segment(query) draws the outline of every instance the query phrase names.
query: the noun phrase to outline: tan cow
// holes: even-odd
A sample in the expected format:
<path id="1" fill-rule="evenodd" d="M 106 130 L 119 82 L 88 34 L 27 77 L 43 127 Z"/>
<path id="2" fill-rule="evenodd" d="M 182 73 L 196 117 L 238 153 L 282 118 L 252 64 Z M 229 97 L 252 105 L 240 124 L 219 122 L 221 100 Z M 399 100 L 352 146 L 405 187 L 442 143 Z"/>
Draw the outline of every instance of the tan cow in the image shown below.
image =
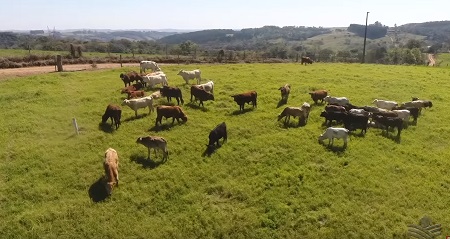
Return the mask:
<path id="1" fill-rule="evenodd" d="M 150 159 L 150 149 L 154 148 L 155 155 L 156 157 L 156 149 L 159 149 L 163 151 L 163 160 L 167 159 L 168 157 L 167 141 L 162 137 L 156 136 L 147 136 L 145 137 L 139 137 L 136 141 L 136 143 L 142 144 L 148 148 L 148 159 Z"/>
<path id="2" fill-rule="evenodd" d="M 105 186 L 108 195 L 111 195 L 113 189 L 115 185 L 119 186 L 119 176 L 118 172 L 119 160 L 116 150 L 112 149 L 113 148 L 108 148 L 105 153 L 103 167 L 104 165 L 106 183 Z"/>

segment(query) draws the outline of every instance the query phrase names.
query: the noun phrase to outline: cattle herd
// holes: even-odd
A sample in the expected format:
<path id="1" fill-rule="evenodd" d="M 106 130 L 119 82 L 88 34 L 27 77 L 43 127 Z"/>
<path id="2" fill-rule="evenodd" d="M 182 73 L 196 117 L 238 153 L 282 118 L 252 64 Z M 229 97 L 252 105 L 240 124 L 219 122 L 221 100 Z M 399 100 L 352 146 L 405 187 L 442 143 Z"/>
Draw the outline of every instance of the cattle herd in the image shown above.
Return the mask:
<path id="1" fill-rule="evenodd" d="M 324 124 L 328 127 L 318 138 L 319 144 L 328 139 L 328 146 L 333 145 L 334 139 L 343 139 L 344 143 L 343 148 L 347 147 L 349 132 L 361 129 L 360 134 L 366 134 L 368 127 L 379 128 L 388 135 L 390 127 L 397 130 L 396 140 L 400 140 L 401 131 L 410 124 L 410 119 L 412 115 L 413 123 L 417 123 L 417 119 L 423 108 L 432 107 L 432 102 L 428 100 L 422 100 L 415 97 L 410 101 L 399 104 L 394 101 L 376 99 L 372 102 L 375 106 L 355 106 L 345 97 L 333 97 L 329 95 L 327 90 L 318 90 L 308 93 L 316 106 L 326 103 L 320 116 L 325 119 Z M 177 87 L 169 86 L 167 77 L 155 61 L 141 61 L 140 66 L 140 73 L 135 72 L 121 73 L 120 77 L 125 85 L 121 92 L 127 94 L 127 99 L 123 99 L 122 106 L 127 106 L 132 109 L 138 117 L 138 109 L 149 107 L 149 114 L 154 110 L 154 100 L 165 96 L 168 102 L 175 98 L 178 105 L 160 105 L 156 107 L 156 114 L 155 127 L 162 123 L 163 118 L 172 118 L 172 125 L 176 119 L 178 123 L 187 122 L 188 117 L 180 106 L 184 104 L 181 90 Z M 178 73 L 188 85 L 190 80 L 197 79 L 197 84 L 190 87 L 191 101 L 199 101 L 199 105 L 203 106 L 203 101 L 214 100 L 214 84 L 212 80 L 201 85 L 201 71 L 197 69 L 192 71 L 180 70 Z M 105 185 L 106 190 L 109 196 L 114 185 L 118 185 L 118 159 L 117 152 L 110 147 L 105 153 L 104 165 L 105 173 Z M 289 125 L 290 116 L 299 118 L 299 125 L 307 125 L 311 107 L 309 103 L 305 102 L 299 107 L 285 107 L 278 117 L 278 121 L 284 118 L 284 124 Z M 137 138 L 136 142 L 145 146 L 148 150 L 148 159 L 152 149 L 163 151 L 163 161 L 169 157 L 166 139 L 158 136 L 146 136 Z M 226 123 L 222 122 L 210 131 L 207 147 L 207 152 L 211 153 L 220 145 L 219 140 L 227 141 L 227 130 Z M 111 127 L 119 128 L 122 110 L 119 105 L 109 104 L 102 117 L 102 124 L 111 119 Z M 243 111 L 245 103 L 257 108 L 257 91 L 249 91 L 240 94 L 236 94 L 231 96 L 239 106 L 239 111 Z M 282 102 L 287 103 L 291 88 L 288 83 L 279 88 Z M 152 88 L 158 84 L 162 84 L 159 90 L 147 96 L 144 90 L 144 86 Z M 145 73 L 147 69 L 151 69 L 153 73 Z M 340 123 L 344 127 L 337 127 Z"/>

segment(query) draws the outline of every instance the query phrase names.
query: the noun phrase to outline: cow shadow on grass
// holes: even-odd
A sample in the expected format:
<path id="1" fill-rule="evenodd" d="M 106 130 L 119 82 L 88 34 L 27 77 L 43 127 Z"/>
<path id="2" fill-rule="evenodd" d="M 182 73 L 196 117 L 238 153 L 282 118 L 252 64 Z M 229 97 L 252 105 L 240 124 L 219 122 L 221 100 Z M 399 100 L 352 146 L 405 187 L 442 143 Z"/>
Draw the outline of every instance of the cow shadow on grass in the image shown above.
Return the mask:
<path id="1" fill-rule="evenodd" d="M 286 129 L 291 128 L 300 128 L 306 126 L 306 122 L 302 121 L 298 122 L 298 120 L 294 120 L 296 121 L 290 121 L 286 123 L 283 121 L 281 128 L 282 127 Z"/>
<path id="2" fill-rule="evenodd" d="M 104 201 L 107 197 L 108 199 L 108 194 L 105 187 L 104 180 L 103 176 L 91 185 L 88 192 L 91 199 L 95 203 Z"/>
<path id="3" fill-rule="evenodd" d="M 277 109 L 278 108 L 286 104 L 287 104 L 287 99 L 280 99 L 277 105 Z"/>
<path id="4" fill-rule="evenodd" d="M 185 105 L 193 109 L 198 109 L 204 111 L 202 112 L 207 112 L 210 110 L 204 107 L 205 106 L 200 106 L 197 104 L 193 102 L 188 102 L 190 103 L 186 103 Z"/>
<path id="5" fill-rule="evenodd" d="M 138 114 L 137 116 L 133 116 L 125 119 L 121 121 L 121 123 L 126 122 L 128 122 L 136 120 L 143 118 L 144 118 L 149 115 L 151 114 L 147 113 L 144 113 L 142 114 Z"/>
<path id="6" fill-rule="evenodd" d="M 254 108 L 247 108 L 245 109 L 241 111 L 242 110 L 237 110 L 233 111 L 230 115 L 234 116 L 244 114 L 246 113 L 254 110 Z"/>
<path id="7" fill-rule="evenodd" d="M 111 126 L 111 124 L 105 123 L 99 123 L 98 127 L 99 129 L 100 130 L 101 130 L 106 133 L 113 133 L 115 128 L 115 126 Z"/>
<path id="8" fill-rule="evenodd" d="M 168 123 L 156 125 L 148 129 L 150 130 L 147 131 L 153 132 L 157 132 L 170 130 L 172 128 L 177 125 L 181 125 L 185 123 L 186 122 L 179 121 L 181 122 L 177 122 L 177 120 L 174 121 L 177 123 L 168 122 Z M 167 120 L 165 121 L 169 121 L 171 120 Z"/>
<path id="9" fill-rule="evenodd" d="M 340 155 L 346 151 L 347 147 L 345 144 L 339 146 L 337 145 L 328 145 L 328 143 L 323 144 L 323 145 L 328 151 L 338 154 L 336 155 Z"/>
<path id="10" fill-rule="evenodd" d="M 379 134 L 381 135 L 385 138 L 389 139 L 399 144 L 401 141 L 401 136 L 397 136 L 397 134 L 393 134 L 386 131 L 383 131 Z"/>
<path id="11" fill-rule="evenodd" d="M 206 148 L 204 152 L 203 152 L 201 156 L 204 157 L 211 157 L 211 155 L 215 153 L 219 148 L 221 148 L 222 145 L 218 146 L 216 146 L 210 147 L 206 146 Z"/>
<path id="12" fill-rule="evenodd" d="M 143 168 L 148 169 L 154 169 L 158 167 L 166 162 L 166 160 L 160 161 L 153 161 L 153 160 L 141 155 L 134 154 L 130 157 L 130 161 L 138 164 L 142 165 Z"/>

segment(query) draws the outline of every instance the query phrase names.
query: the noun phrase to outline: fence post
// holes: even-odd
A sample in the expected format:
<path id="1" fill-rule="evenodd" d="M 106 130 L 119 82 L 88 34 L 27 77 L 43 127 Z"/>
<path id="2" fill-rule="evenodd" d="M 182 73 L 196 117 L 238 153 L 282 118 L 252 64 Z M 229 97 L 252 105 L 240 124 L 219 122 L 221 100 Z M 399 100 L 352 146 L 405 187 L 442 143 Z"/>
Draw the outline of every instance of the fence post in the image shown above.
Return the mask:
<path id="1" fill-rule="evenodd" d="M 56 58 L 56 62 L 57 70 L 58 72 L 62 72 L 63 70 L 62 57 L 61 55 L 57 55 Z"/>
<path id="2" fill-rule="evenodd" d="M 120 53 L 119 57 L 120 61 L 120 65 L 122 68 L 122 55 Z"/>
<path id="3" fill-rule="evenodd" d="M 79 128 L 75 117 L 74 119 L 73 117 L 72 122 L 73 123 L 75 130 L 76 134 L 79 135 Z"/>

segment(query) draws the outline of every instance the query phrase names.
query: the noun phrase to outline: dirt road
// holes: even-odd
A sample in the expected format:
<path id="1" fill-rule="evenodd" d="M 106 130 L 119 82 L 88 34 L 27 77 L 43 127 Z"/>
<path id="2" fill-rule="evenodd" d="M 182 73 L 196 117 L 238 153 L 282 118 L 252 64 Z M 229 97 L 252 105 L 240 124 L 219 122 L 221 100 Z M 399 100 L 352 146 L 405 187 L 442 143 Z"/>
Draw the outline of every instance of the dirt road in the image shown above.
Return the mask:
<path id="1" fill-rule="evenodd" d="M 2 80 L 13 77 L 19 77 L 33 75 L 46 73 L 55 72 L 55 66 L 43 66 L 41 67 L 28 67 L 20 68 L 4 69 L 0 69 L 0 80 Z M 62 66 L 64 70 L 69 72 L 74 71 L 79 71 L 104 69 L 119 68 L 120 64 L 118 63 L 107 63 L 103 64 L 97 64 L 97 68 L 92 68 L 91 64 L 67 65 Z M 136 69 L 139 69 L 139 63 L 128 63 L 123 65 L 122 63 L 123 67 L 136 67 Z"/>

